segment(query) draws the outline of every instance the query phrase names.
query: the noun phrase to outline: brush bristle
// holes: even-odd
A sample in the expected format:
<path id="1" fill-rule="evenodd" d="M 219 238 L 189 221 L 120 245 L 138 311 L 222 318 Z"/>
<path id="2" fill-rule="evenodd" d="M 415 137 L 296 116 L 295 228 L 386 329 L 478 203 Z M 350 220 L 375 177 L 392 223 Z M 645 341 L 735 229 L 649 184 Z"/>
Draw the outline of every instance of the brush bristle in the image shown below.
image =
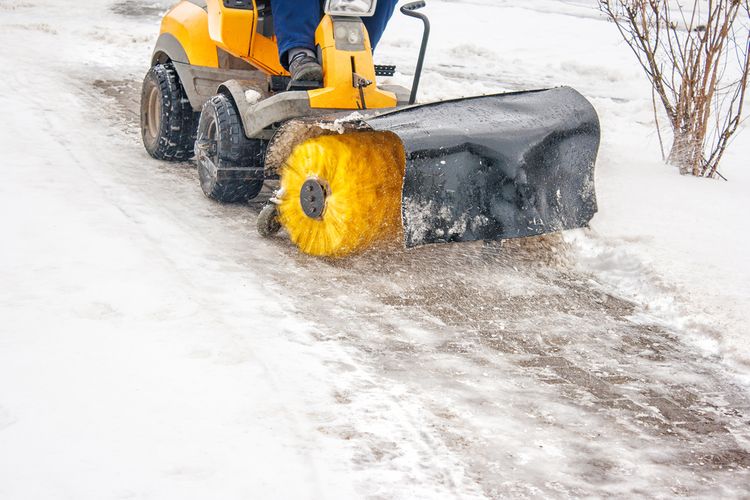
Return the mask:
<path id="1" fill-rule="evenodd" d="M 301 252 L 316 256 L 341 257 L 366 249 L 381 241 L 398 238 L 401 233 L 401 203 L 405 161 L 403 146 L 396 135 L 388 132 L 358 132 L 341 135 L 328 135 L 308 140 L 295 148 L 283 167 L 281 173 L 282 194 L 279 206 L 279 220 Z M 303 211 L 300 200 L 300 192 L 304 182 L 313 177 L 328 187 L 325 209 L 320 219 L 309 218 Z"/>

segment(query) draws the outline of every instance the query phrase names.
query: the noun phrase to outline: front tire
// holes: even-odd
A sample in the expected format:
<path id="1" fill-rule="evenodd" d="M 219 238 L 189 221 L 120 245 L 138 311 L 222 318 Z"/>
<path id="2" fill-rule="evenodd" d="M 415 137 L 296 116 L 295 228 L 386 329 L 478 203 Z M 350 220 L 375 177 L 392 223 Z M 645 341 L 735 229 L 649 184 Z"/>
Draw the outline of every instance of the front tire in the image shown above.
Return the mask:
<path id="1" fill-rule="evenodd" d="M 263 187 L 263 179 L 244 179 L 242 169 L 262 167 L 264 151 L 262 140 L 256 139 L 248 139 L 245 135 L 238 113 L 230 97 L 220 93 L 205 103 L 200 116 L 195 151 L 201 187 L 206 196 L 217 201 L 228 203 L 245 202 L 256 197 Z"/>
<path id="2" fill-rule="evenodd" d="M 155 159 L 170 161 L 186 161 L 192 156 L 199 114 L 194 112 L 172 63 L 168 62 L 154 65 L 145 76 L 142 87 L 140 120 L 143 143 L 147 152 Z"/>
<path id="3" fill-rule="evenodd" d="M 281 228 L 281 224 L 278 219 L 278 213 L 276 205 L 270 201 L 262 209 L 258 216 L 257 223 L 257 230 L 261 237 L 268 238 L 279 232 Z"/>

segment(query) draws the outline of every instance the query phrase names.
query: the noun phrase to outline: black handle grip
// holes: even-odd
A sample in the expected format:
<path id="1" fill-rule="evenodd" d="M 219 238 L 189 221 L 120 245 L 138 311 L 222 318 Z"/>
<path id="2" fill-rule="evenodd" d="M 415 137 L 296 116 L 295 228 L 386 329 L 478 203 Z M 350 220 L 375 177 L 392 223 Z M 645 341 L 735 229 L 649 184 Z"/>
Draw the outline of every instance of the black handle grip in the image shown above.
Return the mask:
<path id="1" fill-rule="evenodd" d="M 400 11 L 404 14 L 408 15 L 406 11 L 412 11 L 420 9 L 426 6 L 426 2 L 422 0 L 418 0 L 418 1 L 408 3 L 408 4 L 403 5 L 400 9 Z"/>
<path id="2" fill-rule="evenodd" d="M 409 102 L 410 105 L 416 102 L 417 93 L 423 67 L 427 45 L 430 33 L 430 24 L 426 15 L 415 11 L 426 6 L 425 0 L 418 0 L 404 5 L 399 9 L 404 15 L 421 20 L 424 26 L 422 41 L 421 45 L 413 82 Z"/>

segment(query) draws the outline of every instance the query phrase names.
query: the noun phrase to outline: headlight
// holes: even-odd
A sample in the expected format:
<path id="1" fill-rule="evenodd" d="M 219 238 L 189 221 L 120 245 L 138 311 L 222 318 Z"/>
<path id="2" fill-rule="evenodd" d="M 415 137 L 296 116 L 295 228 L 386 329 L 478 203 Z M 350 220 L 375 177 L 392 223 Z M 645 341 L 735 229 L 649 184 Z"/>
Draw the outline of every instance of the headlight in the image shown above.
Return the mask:
<path id="1" fill-rule="evenodd" d="M 377 0 L 326 0 L 325 9 L 325 13 L 334 16 L 352 16 L 365 17 L 372 16 L 376 10 Z"/>

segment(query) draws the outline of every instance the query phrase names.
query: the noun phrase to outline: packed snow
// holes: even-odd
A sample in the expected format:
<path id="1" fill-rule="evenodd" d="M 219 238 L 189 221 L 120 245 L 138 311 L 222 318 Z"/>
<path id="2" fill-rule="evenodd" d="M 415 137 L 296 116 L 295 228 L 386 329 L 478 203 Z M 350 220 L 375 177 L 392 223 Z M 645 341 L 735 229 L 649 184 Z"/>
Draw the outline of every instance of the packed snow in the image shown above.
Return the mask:
<path id="1" fill-rule="evenodd" d="M 263 199 L 248 206 L 219 206 L 201 195 L 193 164 L 164 164 L 151 159 L 139 144 L 137 106 L 139 90 L 167 1 L 0 0 L 0 63 L 4 69 L 0 145 L 4 155 L 0 205 L 0 499 L 374 498 L 643 497 L 685 496 L 739 498 L 750 496 L 750 344 L 747 340 L 750 299 L 748 208 L 750 135 L 739 135 L 721 168 L 728 182 L 683 177 L 660 161 L 648 86 L 628 49 L 590 0 L 427 0 L 432 32 L 420 101 L 568 84 L 587 96 L 599 112 L 603 130 L 596 185 L 600 210 L 590 229 L 524 242 L 442 245 L 407 251 L 394 247 L 335 263 L 301 256 L 283 236 L 264 241 L 253 226 Z M 419 44 L 419 22 L 396 14 L 376 54 L 377 62 L 398 65 L 393 81 L 408 85 Z"/>

